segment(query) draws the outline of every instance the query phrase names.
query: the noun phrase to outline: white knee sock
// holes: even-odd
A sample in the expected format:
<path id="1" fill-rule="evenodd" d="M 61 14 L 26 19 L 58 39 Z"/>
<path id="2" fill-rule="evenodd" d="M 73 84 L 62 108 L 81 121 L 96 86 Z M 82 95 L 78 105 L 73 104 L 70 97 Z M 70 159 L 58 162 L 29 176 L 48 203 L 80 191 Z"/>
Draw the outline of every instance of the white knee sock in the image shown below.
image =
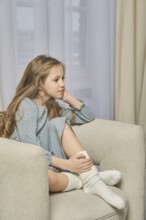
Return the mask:
<path id="1" fill-rule="evenodd" d="M 102 198 L 108 203 L 118 209 L 123 209 L 125 208 L 125 204 L 122 198 L 120 197 L 111 190 L 101 179 L 98 174 L 98 172 L 95 166 L 93 164 L 92 170 L 87 172 L 81 173 L 79 176 L 83 183 L 83 186 L 84 192 L 88 193 L 95 194 Z M 82 151 L 78 153 L 85 154 L 86 158 L 89 158 L 89 156 L 86 151 Z"/>
<path id="2" fill-rule="evenodd" d="M 99 176 L 103 181 L 105 184 L 110 185 L 112 186 L 117 184 L 121 179 L 121 175 L 122 176 L 120 171 L 114 170 L 109 170 L 105 171 L 99 172 Z"/>
<path id="3" fill-rule="evenodd" d="M 72 173 L 66 172 L 61 172 L 64 174 L 68 176 L 69 182 L 67 188 L 63 191 L 69 191 L 74 189 L 78 189 L 82 188 L 83 184 L 81 180 L 78 176 L 78 175 Z"/>

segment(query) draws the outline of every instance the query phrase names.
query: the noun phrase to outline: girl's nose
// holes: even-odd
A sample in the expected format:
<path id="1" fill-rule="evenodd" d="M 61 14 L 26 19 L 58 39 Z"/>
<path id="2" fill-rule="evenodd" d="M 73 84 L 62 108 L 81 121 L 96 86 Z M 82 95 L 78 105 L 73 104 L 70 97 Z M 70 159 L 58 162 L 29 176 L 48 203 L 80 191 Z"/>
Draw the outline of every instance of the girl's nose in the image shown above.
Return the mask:
<path id="1" fill-rule="evenodd" d="M 64 87 L 64 81 L 62 79 L 60 82 L 60 86 L 63 87 Z"/>

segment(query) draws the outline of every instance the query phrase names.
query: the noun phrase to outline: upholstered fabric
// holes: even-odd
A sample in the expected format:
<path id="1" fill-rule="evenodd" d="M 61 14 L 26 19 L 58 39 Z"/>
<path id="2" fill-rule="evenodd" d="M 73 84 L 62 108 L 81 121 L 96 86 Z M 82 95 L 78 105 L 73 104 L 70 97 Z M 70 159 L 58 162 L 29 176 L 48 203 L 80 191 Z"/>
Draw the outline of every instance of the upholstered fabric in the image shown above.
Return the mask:
<path id="1" fill-rule="evenodd" d="M 123 176 L 123 179 L 119 185 L 120 189 L 125 192 L 129 202 L 129 208 L 127 220 L 144 220 L 144 188 L 145 166 L 145 140 L 143 128 L 140 126 L 115 121 L 101 120 L 96 120 L 92 122 L 84 125 L 84 128 L 76 127 L 75 131 L 82 143 L 96 163 L 100 164 L 102 170 L 115 169 L 120 170 Z"/>
<path id="2" fill-rule="evenodd" d="M 43 151 L 40 147 L 11 140 L 0 138 L 0 220 L 84 220 L 96 220 L 100 219 L 115 220 L 144 220 L 144 182 L 145 160 L 145 146 L 143 129 L 139 126 L 112 121 L 95 119 L 97 120 L 84 125 L 73 127 L 76 134 L 93 159 L 96 164 L 100 165 L 101 170 L 116 169 L 122 171 L 122 180 L 118 187 L 113 187 L 111 188 L 124 198 L 126 203 L 126 208 L 122 211 L 118 211 L 110 206 L 103 200 L 97 196 L 84 193 L 83 190 L 75 190 L 70 192 L 58 193 L 52 193 L 49 195 L 48 191 L 47 160 Z"/>
<path id="3" fill-rule="evenodd" d="M 84 192 L 83 190 L 75 190 L 77 191 L 72 191 L 64 193 L 61 193 L 51 194 L 50 199 L 50 211 L 51 209 L 50 215 L 50 219 L 55 220 L 93 220 L 102 219 L 109 220 L 113 219 L 120 220 L 124 220 L 127 213 L 128 206 L 126 198 L 124 197 L 124 193 L 123 193 L 119 190 L 113 190 L 115 191 L 120 195 L 125 198 L 126 205 L 126 209 L 122 210 L 124 211 L 119 211 L 109 205 L 102 199 L 97 196 L 85 193 Z"/>
<path id="4" fill-rule="evenodd" d="M 44 153 L 40 147 L 35 146 L 1 138 L 0 139 L 0 220 L 45 220 L 49 219 L 48 208 L 48 187 L 47 180 L 48 182 L 47 173 L 47 161 Z"/>

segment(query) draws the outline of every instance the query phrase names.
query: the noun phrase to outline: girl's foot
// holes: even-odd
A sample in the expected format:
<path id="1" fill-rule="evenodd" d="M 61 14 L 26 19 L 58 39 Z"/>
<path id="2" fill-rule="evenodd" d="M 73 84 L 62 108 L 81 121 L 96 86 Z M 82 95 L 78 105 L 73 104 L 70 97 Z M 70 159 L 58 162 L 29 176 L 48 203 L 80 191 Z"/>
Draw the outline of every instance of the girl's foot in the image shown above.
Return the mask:
<path id="1" fill-rule="evenodd" d="M 109 170 L 105 171 L 99 172 L 99 174 L 98 174 L 101 179 L 102 179 L 105 184 L 110 185 L 112 186 L 117 184 L 121 179 L 122 175 L 121 175 L 120 171 L 114 170 Z"/>

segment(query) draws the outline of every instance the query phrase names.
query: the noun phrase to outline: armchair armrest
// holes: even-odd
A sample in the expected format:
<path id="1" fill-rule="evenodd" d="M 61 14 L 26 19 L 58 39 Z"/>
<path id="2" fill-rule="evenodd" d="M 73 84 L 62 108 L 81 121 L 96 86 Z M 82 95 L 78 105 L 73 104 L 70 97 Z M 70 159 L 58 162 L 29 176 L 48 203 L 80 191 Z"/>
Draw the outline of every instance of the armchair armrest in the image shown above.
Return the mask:
<path id="1" fill-rule="evenodd" d="M 48 176 L 47 174 L 48 170 L 47 161 L 43 152 L 41 148 L 33 145 L 22 143 L 8 139 L 0 138 L 0 219 L 3 220 L 27 220 L 49 220 L 48 211 L 49 207 L 48 200 Z"/>
<path id="2" fill-rule="evenodd" d="M 122 189 L 125 193 L 129 201 L 129 208 L 127 220 L 144 220 L 144 187 L 145 165 L 145 142 L 144 133 L 142 127 L 135 125 L 114 121 L 105 120 L 99 119 L 94 120 L 94 121 L 84 125 L 78 126 L 73 127 L 74 131 L 84 147 L 88 152 L 93 159 L 96 164 L 100 164 L 101 170 L 105 170 L 114 169 L 118 170 L 122 172 L 122 180 L 118 187 Z"/>

